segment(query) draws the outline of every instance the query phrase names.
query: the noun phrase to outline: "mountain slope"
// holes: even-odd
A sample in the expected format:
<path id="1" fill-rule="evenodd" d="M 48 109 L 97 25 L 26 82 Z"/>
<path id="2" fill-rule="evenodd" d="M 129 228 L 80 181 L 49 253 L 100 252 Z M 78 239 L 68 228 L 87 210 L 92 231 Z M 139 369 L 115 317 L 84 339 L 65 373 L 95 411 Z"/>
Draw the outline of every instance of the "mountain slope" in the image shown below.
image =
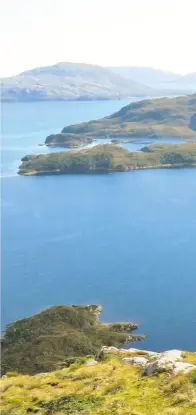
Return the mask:
<path id="1" fill-rule="evenodd" d="M 24 72 L 16 76 L 2 79 L 2 101 L 23 101 L 46 100 L 61 100 L 94 99 L 117 99 L 135 96 L 147 96 L 151 95 L 155 92 L 149 87 L 124 78 L 119 75 L 114 73 L 108 69 L 93 65 L 74 63 L 60 63 L 52 66 L 37 68 Z"/>

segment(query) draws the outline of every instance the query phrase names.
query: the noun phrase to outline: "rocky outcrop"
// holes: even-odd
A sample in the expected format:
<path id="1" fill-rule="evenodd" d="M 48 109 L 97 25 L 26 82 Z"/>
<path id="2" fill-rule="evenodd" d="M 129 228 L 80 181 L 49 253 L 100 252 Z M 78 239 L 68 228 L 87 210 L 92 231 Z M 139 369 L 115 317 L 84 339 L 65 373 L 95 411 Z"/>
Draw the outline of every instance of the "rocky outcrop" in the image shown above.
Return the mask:
<path id="1" fill-rule="evenodd" d="M 108 347 L 104 346 L 101 351 L 100 355 L 102 358 L 111 355 L 115 355 L 122 359 L 124 363 L 132 365 L 141 367 L 143 371 L 143 375 L 150 376 L 162 372 L 169 372 L 174 375 L 176 375 L 181 372 L 186 374 L 195 369 L 196 369 L 196 365 L 188 363 L 184 361 L 183 352 L 179 350 L 171 350 L 160 353 L 149 351 L 136 349 L 132 348 L 128 349 L 119 349 L 115 347 Z"/>
<path id="2" fill-rule="evenodd" d="M 175 374 L 177 374 L 180 372 L 187 373 L 196 368 L 195 365 L 183 362 L 182 355 L 182 351 L 176 350 L 171 350 L 159 354 L 154 361 L 151 362 L 146 365 L 144 372 L 144 374 L 149 375 L 151 375 L 156 372 L 161 372 L 170 371 Z"/>

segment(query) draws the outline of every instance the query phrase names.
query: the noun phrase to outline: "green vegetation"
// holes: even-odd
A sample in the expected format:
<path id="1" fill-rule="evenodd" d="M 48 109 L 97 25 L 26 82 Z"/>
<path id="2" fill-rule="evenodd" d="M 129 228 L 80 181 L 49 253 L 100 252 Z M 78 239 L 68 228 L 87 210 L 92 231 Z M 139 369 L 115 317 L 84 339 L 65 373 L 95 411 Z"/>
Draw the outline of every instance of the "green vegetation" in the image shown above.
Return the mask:
<path id="1" fill-rule="evenodd" d="M 22 159 L 23 162 L 19 169 L 19 174 L 26 175 L 51 174 L 82 173 L 107 172 L 116 171 L 126 171 L 138 169 L 153 168 L 166 168 L 173 167 L 196 166 L 196 142 L 190 142 L 182 144 L 158 144 L 146 147 L 139 152 L 131 152 L 119 146 L 112 144 L 99 145 L 87 150 L 55 153 L 44 155 L 37 155 L 27 156 Z"/>
<path id="2" fill-rule="evenodd" d="M 64 367 L 76 361 L 78 356 L 94 355 L 98 353 L 103 345 L 114 346 L 119 346 L 137 340 L 142 340 L 144 336 L 131 335 L 131 332 L 137 328 L 137 325 L 132 323 L 120 323 L 104 324 L 98 321 L 99 314 L 103 310 L 101 306 L 92 305 L 90 306 L 58 306 L 52 307 L 44 311 L 29 318 L 17 321 L 7 326 L 2 342 L 2 373 L 10 372 L 13 377 L 13 372 L 28 373 L 35 373 L 51 371 L 57 368 Z"/>
<path id="3" fill-rule="evenodd" d="M 189 363 L 194 364 L 196 365 L 196 353 L 188 352 L 184 352 L 183 354 L 183 358 L 184 362 L 185 362 Z"/>
<path id="4" fill-rule="evenodd" d="M 196 94 L 174 98 L 168 98 L 150 99 L 132 103 L 129 105 L 124 107 L 119 111 L 109 116 L 104 118 L 70 126 L 63 128 L 62 133 L 68 135 L 72 134 L 75 138 L 82 139 L 82 137 L 98 138 L 112 137 L 112 138 L 135 137 L 152 137 L 154 138 L 165 137 L 196 138 Z M 47 144 L 49 143 L 47 137 Z"/>
<path id="5" fill-rule="evenodd" d="M 19 375 L 2 379 L 2 415 L 25 415 L 29 414 L 46 415 L 77 415 L 81 414 L 88 415 L 182 415 L 196 415 L 196 370 L 191 371 L 187 376 L 181 373 L 175 376 L 168 372 L 158 374 L 151 376 L 143 376 L 141 369 L 125 363 L 117 356 L 109 356 L 102 361 L 93 366 L 88 366 L 84 363 L 73 364 L 67 368 L 51 372 L 46 374 L 30 376 Z"/>

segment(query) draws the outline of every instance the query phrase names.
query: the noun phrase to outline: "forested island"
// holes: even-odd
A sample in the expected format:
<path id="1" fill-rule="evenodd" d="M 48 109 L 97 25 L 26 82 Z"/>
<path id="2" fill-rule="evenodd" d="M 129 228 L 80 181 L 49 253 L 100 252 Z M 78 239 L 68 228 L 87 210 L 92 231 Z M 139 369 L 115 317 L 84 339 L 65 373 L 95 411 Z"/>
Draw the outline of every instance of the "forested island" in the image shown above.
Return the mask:
<path id="1" fill-rule="evenodd" d="M 60 134 L 53 134 L 46 138 L 45 144 L 49 146 L 52 145 L 67 145 L 67 141 L 73 140 L 73 147 L 76 147 L 77 140 L 80 147 L 82 140 L 110 137 L 114 139 L 119 138 L 137 137 L 166 138 L 178 137 L 184 139 L 192 139 L 196 138 L 196 94 L 186 96 L 182 96 L 175 98 L 168 98 L 150 99 L 132 103 L 124 107 L 119 111 L 107 117 L 100 119 L 73 125 L 65 127 Z"/>
<path id="2" fill-rule="evenodd" d="M 22 159 L 22 163 L 19 169 L 19 174 L 24 175 L 61 174 L 76 173 L 102 173 L 120 171 L 126 171 L 140 169 L 173 168 L 176 167 L 196 167 L 196 142 L 189 142 L 181 144 L 157 144 L 143 147 L 141 151 L 135 152 L 131 152 L 115 144 L 106 144 L 98 145 L 92 148 L 78 151 L 72 151 L 53 153 L 43 155 L 32 155 L 26 156 Z"/>

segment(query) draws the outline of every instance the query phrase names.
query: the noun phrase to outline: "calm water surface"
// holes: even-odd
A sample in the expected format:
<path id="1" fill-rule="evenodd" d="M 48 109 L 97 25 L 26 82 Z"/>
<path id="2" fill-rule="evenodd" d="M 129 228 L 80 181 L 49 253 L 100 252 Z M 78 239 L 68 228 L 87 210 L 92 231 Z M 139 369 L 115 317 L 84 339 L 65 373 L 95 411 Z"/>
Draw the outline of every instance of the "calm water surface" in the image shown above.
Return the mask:
<path id="1" fill-rule="evenodd" d="M 86 175 L 19 177 L 16 173 L 21 157 L 32 152 L 49 151 L 43 147 L 38 147 L 37 143 L 42 143 L 47 135 L 61 129 L 65 125 L 103 116 L 115 111 L 128 102 L 116 101 L 101 102 L 8 104 L 3 105 L 2 171 L 3 175 L 2 184 L 2 275 L 3 325 L 13 320 L 27 316 L 53 304 L 92 303 L 101 303 L 104 307 L 103 319 L 107 321 L 124 320 L 134 320 L 140 324 L 140 332 L 148 333 L 148 339 L 141 347 L 157 350 L 176 348 L 196 350 L 196 222 L 195 218 L 196 204 L 196 169 L 153 170 L 90 176 Z"/>

